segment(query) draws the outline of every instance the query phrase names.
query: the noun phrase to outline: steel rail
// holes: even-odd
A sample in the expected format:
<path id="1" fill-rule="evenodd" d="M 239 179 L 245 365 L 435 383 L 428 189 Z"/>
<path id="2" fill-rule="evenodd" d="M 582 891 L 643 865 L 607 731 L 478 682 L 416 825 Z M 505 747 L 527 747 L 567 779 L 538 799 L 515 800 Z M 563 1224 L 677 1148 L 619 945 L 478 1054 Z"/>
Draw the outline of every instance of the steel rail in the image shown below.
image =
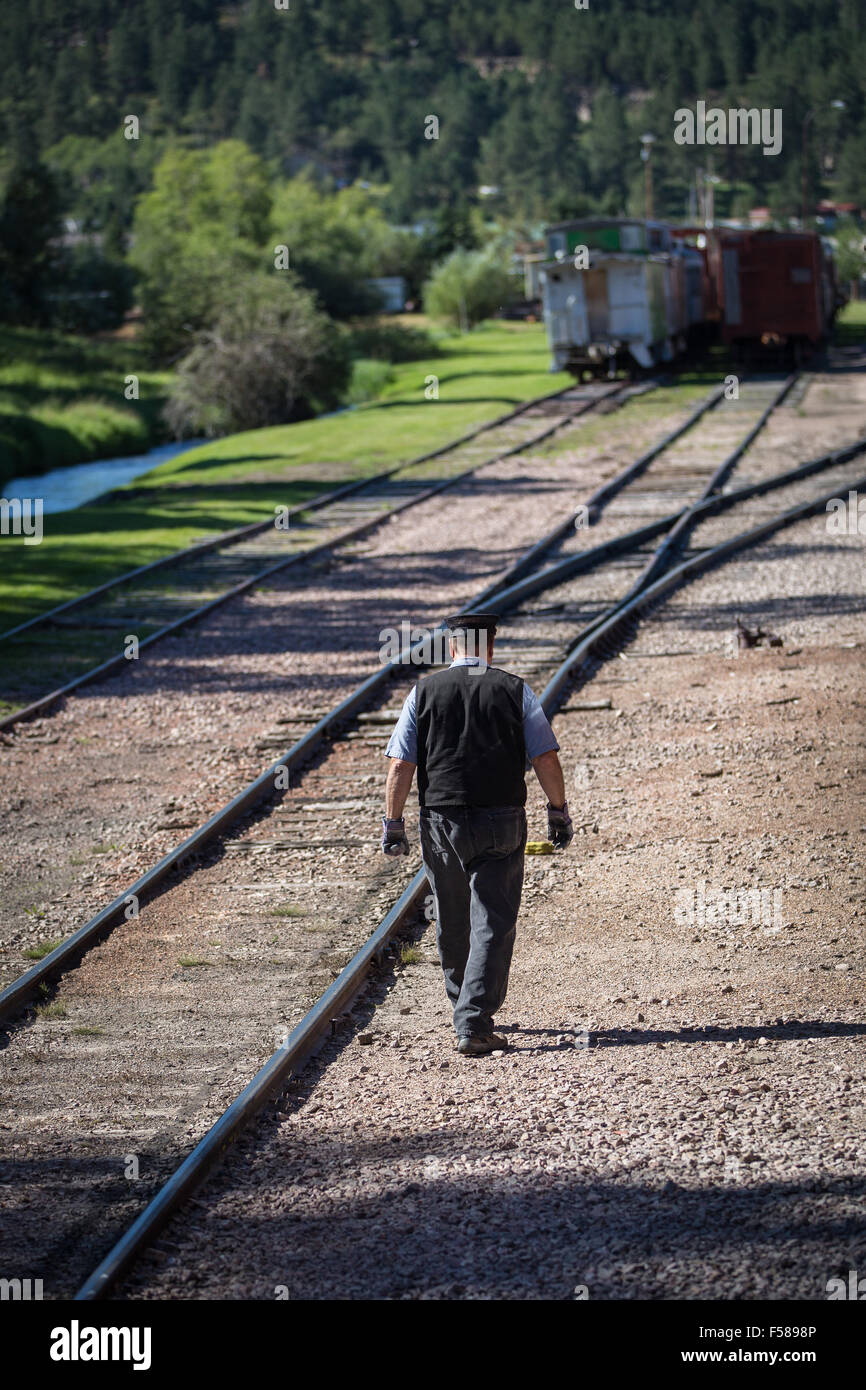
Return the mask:
<path id="1" fill-rule="evenodd" d="M 244 1127 L 305 1061 L 332 1022 L 361 988 L 372 962 L 383 954 L 388 941 L 420 905 L 427 883 L 425 871 L 419 870 L 381 923 L 324 994 L 184 1160 L 79 1289 L 75 1301 L 93 1301 L 105 1297 L 142 1251 L 153 1242 L 182 1202 L 196 1190 Z M 632 613 L 616 612 L 604 627 L 591 633 L 558 669 L 540 698 L 549 718 L 557 712 L 581 665 L 595 654 L 610 654 L 610 642 L 631 616 L 698 572 L 825 507 L 833 493 L 797 505 L 677 566 L 629 602 Z M 603 640 L 608 639 L 608 651 L 602 651 Z M 866 476 L 856 486 L 866 486 Z"/>
<path id="2" fill-rule="evenodd" d="M 701 494 L 691 506 L 686 509 L 626 596 L 624 602 L 652 582 L 653 578 L 664 571 L 670 565 L 670 558 L 683 543 L 695 524 L 695 518 L 704 502 L 721 491 L 739 461 L 766 425 L 771 415 L 784 401 L 802 373 L 794 372 L 787 377 L 781 387 L 753 427 L 716 469 Z"/>
<path id="3" fill-rule="evenodd" d="M 532 596 L 566 580 L 616 554 L 636 549 L 666 532 L 670 533 L 682 518 L 689 514 L 694 524 L 708 516 L 717 514 L 753 497 L 796 483 L 814 474 L 846 462 L 866 450 L 866 436 L 850 445 L 808 461 L 786 472 L 763 479 L 723 494 L 710 496 L 696 506 L 690 506 L 597 546 L 557 562 L 498 592 L 488 595 L 486 601 L 502 603 L 504 612 Z M 618 609 L 636 594 L 630 590 L 628 595 L 612 606 Z M 591 629 L 607 619 L 606 613 L 586 626 Z"/>
<path id="4" fill-rule="evenodd" d="M 44 623 L 49 623 L 58 616 L 90 602 L 108 592 L 154 571 L 195 557 L 236 541 L 261 533 L 273 526 L 273 517 L 250 523 L 180 549 L 115 577 L 0 634 L 0 642 L 8 640 L 22 632 Z M 555 400 L 576 387 L 573 383 L 557 391 L 535 398 L 523 403 L 514 410 L 483 424 L 442 446 L 366 478 L 353 480 L 327 492 L 315 495 L 307 502 L 288 511 L 287 518 L 290 522 L 310 512 L 314 512 L 360 490 L 386 480 L 398 472 L 415 467 L 463 446 L 484 433 L 499 427 L 539 404 Z"/>
<path id="5" fill-rule="evenodd" d="M 710 393 L 691 413 L 683 424 L 674 428 L 666 436 L 618 474 L 601 485 L 592 493 L 585 504 L 590 526 L 597 518 L 599 513 L 611 498 L 642 474 L 660 454 L 664 452 L 678 439 L 697 424 L 704 415 L 715 407 L 723 397 L 725 389 L 724 385 Z M 573 530 L 578 513 L 573 513 L 526 553 L 518 578 L 535 569 L 538 556 L 549 548 L 552 541 L 563 539 Z"/>
<path id="6" fill-rule="evenodd" d="M 754 545 L 780 529 L 793 524 L 823 510 L 837 495 L 838 489 L 789 508 L 751 529 L 736 535 L 677 565 L 631 599 L 625 607 L 617 607 L 603 622 L 573 644 L 569 655 L 551 680 L 540 698 L 545 709 L 553 708 L 576 677 L 579 667 L 597 657 L 611 654 L 617 645 L 617 633 L 621 639 L 642 610 L 650 608 L 681 583 L 740 550 Z M 856 490 L 866 489 L 866 474 L 852 484 Z M 725 499 L 710 499 L 717 507 Z M 866 447 L 866 443 L 861 443 L 859 453 Z"/>
<path id="7" fill-rule="evenodd" d="M 75 1301 L 93 1301 L 104 1297 L 144 1248 L 151 1244 L 179 1205 L 200 1185 L 210 1170 L 264 1104 L 307 1059 L 332 1022 L 361 989 L 371 965 L 383 955 L 389 941 L 420 904 L 426 884 L 424 871 L 420 869 L 381 923 L 312 1008 L 185 1159 L 78 1291 Z"/>
<path id="8" fill-rule="evenodd" d="M 215 598 L 189 612 L 140 641 L 138 647 L 139 656 L 158 642 L 191 625 L 264 581 L 276 573 L 306 562 L 318 555 L 329 552 L 376 529 L 386 521 L 450 488 L 475 473 L 537 445 L 590 410 L 631 390 L 635 394 L 631 383 L 623 383 L 597 398 L 578 402 L 580 408 L 552 424 L 535 436 L 432 486 L 322 542 L 286 557 L 226 590 Z M 129 667 L 129 657 L 120 653 L 0 720 L 0 733 L 33 718 L 78 689 Z M 366 480 L 361 486 L 368 486 L 372 480 Z M 644 390 L 656 389 L 655 383 Z M 391 472 L 403 471 L 401 466 Z"/>
<path id="9" fill-rule="evenodd" d="M 230 801 L 51 952 L 0 992 L 0 1023 L 7 1022 L 22 1010 L 40 987 L 70 968 L 81 954 L 115 926 L 137 912 L 144 897 L 150 898 L 172 871 L 213 842 L 248 811 L 276 790 L 276 775 L 281 768 L 291 772 L 305 763 L 333 732 L 359 712 L 390 680 L 396 671 L 425 658 L 426 639 L 405 649 L 394 659 L 382 665 Z M 676 523 L 679 513 L 656 521 L 558 563 L 514 585 L 513 576 L 522 572 L 523 558 L 471 600 L 472 607 L 494 602 L 505 613 L 528 597 L 551 587 L 580 572 L 604 563 L 615 554 L 639 547 Z M 851 457 L 862 447 L 857 443 L 849 448 L 807 463 L 775 483 L 770 479 L 715 501 L 721 509 L 773 486 L 783 486 L 845 457 Z M 560 527 L 555 527 L 545 539 L 549 548 L 559 539 Z M 625 479 L 631 475 L 630 467 L 617 476 Z M 531 548 L 538 554 L 539 542 Z"/>
<path id="10" fill-rule="evenodd" d="M 173 870 L 207 846 L 233 825 L 250 809 L 276 790 L 276 775 L 281 768 L 291 771 L 302 765 L 319 749 L 329 736 L 361 710 L 390 680 L 395 672 L 423 656 L 425 645 L 423 641 L 403 650 L 395 659 L 384 664 L 361 683 L 246 787 L 182 842 L 171 850 L 105 907 L 41 960 L 0 992 L 0 1023 L 8 1021 L 22 1009 L 41 986 L 71 967 L 82 953 L 122 920 L 135 913 L 145 897 L 151 897 Z M 472 599 L 472 606 L 481 606 L 500 593 L 504 583 L 501 577 Z M 601 547 L 606 558 L 608 547 Z"/>
<path id="11" fill-rule="evenodd" d="M 623 607 L 658 575 L 670 567 L 673 557 L 697 522 L 707 511 L 706 503 L 719 493 L 741 458 L 764 427 L 775 409 L 780 405 L 803 374 L 795 371 L 786 378 L 778 392 L 743 438 L 717 467 L 695 501 L 685 507 L 675 519 L 665 538 L 652 555 L 642 571 L 618 603 L 617 607 Z M 805 471 L 792 470 L 790 475 L 775 475 L 792 481 L 831 464 L 836 457 L 831 453 L 802 466 Z M 729 495 L 739 500 L 754 494 L 748 491 L 739 490 Z M 600 615 L 591 626 L 600 624 L 606 615 Z"/>

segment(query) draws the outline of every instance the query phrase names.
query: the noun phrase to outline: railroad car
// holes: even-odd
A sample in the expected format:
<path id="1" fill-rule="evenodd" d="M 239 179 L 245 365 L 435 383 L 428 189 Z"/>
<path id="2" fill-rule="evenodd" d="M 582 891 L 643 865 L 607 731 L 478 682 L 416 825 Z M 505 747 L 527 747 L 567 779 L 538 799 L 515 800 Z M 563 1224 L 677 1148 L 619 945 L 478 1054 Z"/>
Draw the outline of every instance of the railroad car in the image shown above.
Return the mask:
<path id="1" fill-rule="evenodd" d="M 587 218 L 551 226 L 547 232 L 548 254 L 540 269 L 544 317 L 552 354 L 552 370 L 569 370 L 577 376 L 613 374 L 619 369 L 651 368 L 682 353 L 696 328 L 705 321 L 704 290 L 705 262 L 698 248 L 674 239 L 666 223 L 624 218 Z"/>
<path id="2" fill-rule="evenodd" d="M 700 284 L 700 322 L 704 337 L 717 339 L 721 312 L 717 293 L 719 259 L 720 255 L 718 234 L 715 230 L 694 226 L 671 226 L 671 237 L 680 245 L 689 247 L 700 256 L 702 265 Z"/>
<path id="3" fill-rule="evenodd" d="M 753 360 L 762 357 L 785 356 L 797 364 L 829 337 L 838 304 L 835 268 L 829 244 L 813 233 L 725 228 L 718 232 L 719 255 L 716 267 L 716 291 L 720 308 L 721 337 L 742 359 Z"/>

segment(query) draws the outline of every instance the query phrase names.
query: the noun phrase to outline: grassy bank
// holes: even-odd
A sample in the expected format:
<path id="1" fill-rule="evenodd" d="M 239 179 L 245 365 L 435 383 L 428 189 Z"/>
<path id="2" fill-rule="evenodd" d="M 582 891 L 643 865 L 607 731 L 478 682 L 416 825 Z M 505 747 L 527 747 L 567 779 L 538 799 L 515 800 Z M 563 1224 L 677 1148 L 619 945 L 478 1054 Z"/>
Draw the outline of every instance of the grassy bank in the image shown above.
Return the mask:
<path id="1" fill-rule="evenodd" d="M 540 325 L 500 323 L 484 325 L 470 334 L 440 340 L 434 359 L 395 365 L 392 378 L 377 401 L 331 417 L 231 436 L 181 455 L 105 499 L 70 512 L 46 516 L 44 540 L 40 546 L 25 546 L 20 538 L 0 538 L 4 563 L 0 575 L 0 631 L 142 563 L 148 562 L 206 535 L 266 517 L 278 505 L 295 506 L 326 488 L 429 451 L 481 423 L 508 412 L 523 401 L 569 384 L 566 374 L 551 376 L 545 333 Z M 439 400 L 425 398 L 429 376 L 438 377 Z"/>
<path id="2" fill-rule="evenodd" d="M 834 340 L 840 346 L 848 346 L 866 342 L 866 300 L 853 300 L 844 306 L 837 319 L 835 327 Z"/>
<path id="3" fill-rule="evenodd" d="M 132 342 L 121 340 L 93 340 L 35 329 L 1 326 L 0 331 L 0 488 L 12 477 L 39 474 L 53 468 L 96 459 L 144 452 L 162 437 L 159 419 L 168 375 L 147 370 L 140 349 Z M 127 401 L 124 395 L 125 379 L 132 374 L 138 376 L 140 399 Z"/>
<path id="4" fill-rule="evenodd" d="M 266 476 L 276 482 L 296 482 L 299 470 L 315 470 L 312 477 L 347 478 L 373 473 L 386 466 L 423 453 L 485 421 L 508 412 L 527 399 L 568 385 L 568 374 L 550 375 L 546 337 L 542 326 L 496 322 L 482 325 L 472 333 L 439 339 L 437 355 L 430 359 L 394 365 L 376 400 L 329 417 L 232 435 L 181 455 L 130 485 L 129 491 L 208 487 Z M 282 500 L 278 487 L 273 494 L 275 503 Z M 426 395 L 438 388 L 438 400 Z"/>

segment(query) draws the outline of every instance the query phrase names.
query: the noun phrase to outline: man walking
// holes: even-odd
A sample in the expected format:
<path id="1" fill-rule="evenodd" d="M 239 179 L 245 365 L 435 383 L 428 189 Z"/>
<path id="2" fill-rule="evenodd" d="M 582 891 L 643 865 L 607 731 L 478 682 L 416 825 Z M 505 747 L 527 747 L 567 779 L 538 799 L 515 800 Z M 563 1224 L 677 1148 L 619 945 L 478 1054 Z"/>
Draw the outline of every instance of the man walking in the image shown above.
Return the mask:
<path id="1" fill-rule="evenodd" d="M 521 678 L 491 665 L 498 614 L 478 611 L 449 617 L 451 665 L 416 684 L 406 699 L 386 751 L 389 758 L 382 849 L 389 856 L 409 853 L 402 812 L 417 767 L 420 808 L 420 835 L 423 863 L 436 900 L 437 944 L 461 1054 L 475 1057 L 508 1047 L 505 1039 L 494 1032 L 494 1016 L 505 1000 L 523 883 L 526 836 L 526 767 L 531 764 L 548 799 L 548 830 L 555 849 L 564 849 L 573 838 L 557 741 L 537 698 Z"/>

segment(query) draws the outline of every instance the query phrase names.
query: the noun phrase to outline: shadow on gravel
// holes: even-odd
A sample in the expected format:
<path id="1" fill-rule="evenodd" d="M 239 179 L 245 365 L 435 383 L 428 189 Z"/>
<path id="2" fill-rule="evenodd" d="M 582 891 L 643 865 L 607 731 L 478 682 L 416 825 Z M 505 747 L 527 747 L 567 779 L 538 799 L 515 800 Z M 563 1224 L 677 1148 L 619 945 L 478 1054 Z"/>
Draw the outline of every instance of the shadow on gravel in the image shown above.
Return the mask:
<path id="1" fill-rule="evenodd" d="M 666 1162 L 665 1145 L 650 1146 L 642 1169 L 589 1180 L 581 1172 L 597 1137 L 583 1131 L 557 1156 L 555 1168 L 526 1159 L 522 1172 L 501 1172 L 515 1157 L 502 1155 L 495 1134 L 481 1126 L 452 1125 L 390 1142 L 336 1134 L 308 1149 L 300 1132 L 295 1153 L 248 1156 L 241 1174 L 234 1163 L 215 1180 L 206 1238 L 190 1248 L 177 1222 L 169 1239 L 179 1242 L 177 1283 L 168 1269 L 150 1287 L 150 1297 L 274 1299 L 282 1286 L 291 1300 L 390 1299 L 714 1299 L 826 1299 L 827 1281 L 866 1264 L 866 1179 L 807 1175 L 786 1182 L 760 1182 L 753 1154 L 742 1153 L 735 1177 L 721 1178 L 725 1155 L 708 1160 L 716 1172 L 675 1182 L 651 1171 Z M 135 1281 L 120 1295 L 135 1298 L 142 1285 Z M 463 1160 L 476 1171 L 454 1172 Z"/>
<path id="2" fill-rule="evenodd" d="M 266 1115 L 213 1177 L 196 1215 L 194 1241 L 185 1233 L 186 1211 L 167 1230 L 170 1257 L 146 1258 L 118 1297 L 221 1298 L 314 1300 L 639 1300 L 827 1299 L 827 1281 L 866 1267 L 866 1177 L 833 1174 L 828 1165 L 852 1158 L 810 1143 L 800 1152 L 782 1136 L 718 1135 L 707 1128 L 694 1147 L 697 1165 L 687 1174 L 667 1130 L 655 1135 L 642 1114 L 584 1125 L 562 1115 L 562 1130 L 537 1147 L 499 1129 L 494 1100 L 488 1118 L 454 1111 L 448 1121 L 409 1134 L 383 1131 L 364 1103 L 334 1113 L 325 1128 L 285 1127 L 281 1114 Z M 601 1030 L 592 1034 L 594 1045 L 862 1036 L 866 1024 L 792 1019 L 789 1023 L 686 1029 Z M 284 1114 L 313 1101 L 337 1039 L 299 1080 Z M 354 1031 L 393 985 L 393 965 L 354 1010 Z M 504 1028 L 519 1043 L 562 1035 L 564 1030 Z M 615 1143 L 625 1123 L 633 1139 L 643 1133 L 645 1146 L 619 1157 Z M 783 1180 L 761 1180 L 764 1153 L 789 1169 Z M 416 924 L 405 939 L 419 940 L 424 926 Z M 485 1065 L 477 1069 L 484 1093 Z"/>
<path id="3" fill-rule="evenodd" d="M 5 1278 L 43 1279 L 45 1299 L 71 1298 L 88 1275 L 170 1175 L 184 1154 L 135 1148 L 134 1141 L 88 1135 L 62 1139 L 63 1121 L 58 1118 L 55 1136 L 45 1152 L 10 1153 L 8 1143 L 0 1161 L 0 1270 Z M 140 1180 L 125 1176 L 133 1157 L 140 1166 Z"/>
<path id="4" fill-rule="evenodd" d="M 762 1038 L 772 1042 L 810 1038 L 846 1038 L 866 1035 L 866 1023 L 792 1020 L 771 1025 L 737 1025 L 660 1029 L 623 1028 L 590 1030 L 590 1047 L 637 1046 L 664 1043 L 754 1042 Z M 531 1029 L 504 1025 L 500 1031 L 508 1034 L 512 1050 L 517 1051 L 548 1051 L 585 1045 L 586 1033 L 579 1030 L 557 1029 Z M 533 1042 L 524 1043 L 524 1039 L 540 1039 Z"/>
<path id="5" fill-rule="evenodd" d="M 779 624 L 800 621 L 805 617 L 861 614 L 863 607 L 862 595 L 849 593 L 818 593 L 788 594 L 774 593 L 769 589 L 762 597 L 754 600 L 740 599 L 730 603 L 695 604 L 692 594 L 688 612 L 680 605 L 666 610 L 661 606 L 653 612 L 653 621 L 662 626 L 685 627 L 695 630 L 729 630 L 734 633 L 737 616 L 751 626 L 750 619 L 768 621 L 774 618 Z M 801 558 L 806 554 L 836 554 L 839 548 L 829 543 L 810 546 L 777 546 L 773 548 L 772 560 Z M 750 554 L 763 562 L 769 556 L 755 547 Z M 783 658 L 787 654 L 784 648 L 777 649 Z M 679 594 L 689 593 L 685 587 Z"/>
<path id="6" fill-rule="evenodd" d="M 121 681 L 131 679 L 134 692 L 199 689 L 203 692 L 278 692 L 285 697 L 304 693 L 311 679 L 306 665 L 294 673 L 290 663 L 295 653 L 323 653 L 336 658 L 322 673 L 322 686 L 332 685 L 337 699 L 381 666 L 382 632 L 399 631 L 401 623 L 434 624 L 455 606 L 453 601 L 432 607 L 424 594 L 453 589 L 455 573 L 465 575 L 461 588 L 467 599 L 489 583 L 521 554 L 519 550 L 485 550 L 469 544 L 438 551 L 434 559 L 395 552 L 379 557 L 344 555 L 266 579 L 261 589 L 281 591 L 278 603 L 251 603 L 219 609 L 204 622 L 159 644 L 137 671 L 82 689 L 75 698 L 86 701 L 124 690 Z M 317 583 L 331 592 L 324 598 L 314 592 Z M 282 666 L 268 663 L 269 656 L 286 658 Z M 311 622 L 311 604 L 315 604 L 315 620 Z"/>

